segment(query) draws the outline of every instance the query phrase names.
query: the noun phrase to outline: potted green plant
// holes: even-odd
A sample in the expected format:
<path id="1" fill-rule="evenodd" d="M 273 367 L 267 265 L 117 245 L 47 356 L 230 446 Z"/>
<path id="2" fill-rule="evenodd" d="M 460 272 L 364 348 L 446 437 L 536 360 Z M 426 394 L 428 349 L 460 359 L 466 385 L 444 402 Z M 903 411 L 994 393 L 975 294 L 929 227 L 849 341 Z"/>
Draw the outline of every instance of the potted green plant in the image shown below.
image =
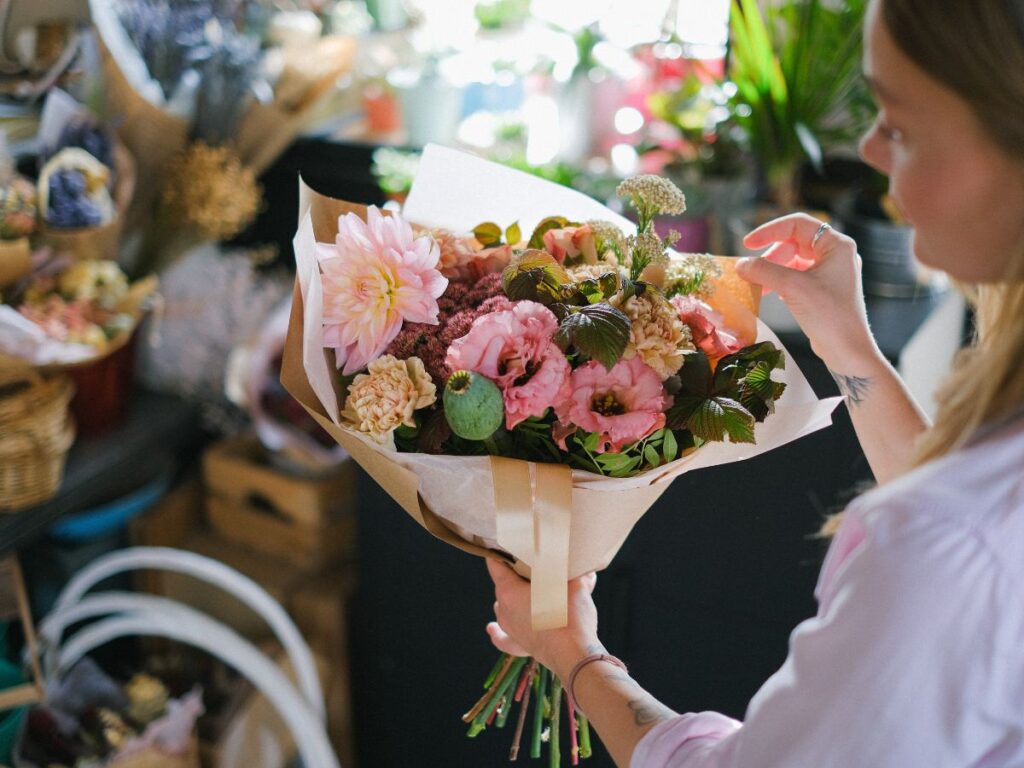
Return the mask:
<path id="1" fill-rule="evenodd" d="M 731 38 L 729 75 L 736 88 L 734 99 L 737 119 L 748 135 L 751 152 L 759 165 L 771 204 L 788 211 L 797 203 L 799 170 L 807 163 L 820 172 L 825 154 L 834 147 L 851 145 L 869 121 L 870 101 L 860 70 L 862 31 L 866 0 L 840 0 L 828 3 L 823 0 L 790 0 L 761 9 L 757 0 L 732 0 L 730 27 Z"/>

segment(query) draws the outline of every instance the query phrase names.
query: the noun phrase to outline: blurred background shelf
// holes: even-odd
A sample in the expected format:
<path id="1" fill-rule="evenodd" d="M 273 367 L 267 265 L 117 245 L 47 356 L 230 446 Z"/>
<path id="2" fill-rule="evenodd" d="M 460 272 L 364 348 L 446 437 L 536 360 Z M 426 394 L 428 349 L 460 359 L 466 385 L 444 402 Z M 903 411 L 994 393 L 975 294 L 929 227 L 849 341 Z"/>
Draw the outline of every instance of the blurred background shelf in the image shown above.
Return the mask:
<path id="1" fill-rule="evenodd" d="M 173 471 L 180 457 L 185 457 L 188 447 L 198 445 L 200 433 L 195 406 L 177 397 L 141 390 L 134 393 L 127 417 L 122 424 L 103 434 L 78 440 L 68 454 L 65 475 L 57 495 L 45 503 L 13 513 L 0 515 L 0 556 L 29 546 L 66 517 L 158 483 L 161 477 Z"/>

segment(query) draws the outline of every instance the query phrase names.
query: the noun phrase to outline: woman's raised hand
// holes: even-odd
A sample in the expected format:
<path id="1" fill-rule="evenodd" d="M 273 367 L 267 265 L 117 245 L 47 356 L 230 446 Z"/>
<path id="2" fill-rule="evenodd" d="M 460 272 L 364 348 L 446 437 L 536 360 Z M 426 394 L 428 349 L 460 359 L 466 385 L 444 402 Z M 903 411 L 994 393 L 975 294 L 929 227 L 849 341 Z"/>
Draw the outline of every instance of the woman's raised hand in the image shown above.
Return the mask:
<path id="1" fill-rule="evenodd" d="M 854 241 L 807 214 L 795 213 L 771 221 L 757 228 L 745 237 L 744 246 L 750 249 L 769 249 L 760 257 L 741 259 L 736 271 L 743 278 L 779 294 L 808 338 L 813 351 L 832 370 L 845 370 L 867 359 L 875 359 L 879 354 L 868 326 L 861 282 L 861 261 Z"/>

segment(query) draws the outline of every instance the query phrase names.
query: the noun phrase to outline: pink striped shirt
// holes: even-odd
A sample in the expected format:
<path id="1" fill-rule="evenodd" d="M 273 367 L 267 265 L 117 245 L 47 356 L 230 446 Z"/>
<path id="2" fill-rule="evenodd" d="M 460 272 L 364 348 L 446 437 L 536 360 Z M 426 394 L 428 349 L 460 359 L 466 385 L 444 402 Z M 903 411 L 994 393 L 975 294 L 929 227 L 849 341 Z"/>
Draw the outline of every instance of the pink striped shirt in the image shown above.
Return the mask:
<path id="1" fill-rule="evenodd" d="M 743 723 L 713 712 L 688 713 L 656 726 L 638 744 L 631 761 L 633 768 L 983 768 L 1024 765 L 1024 424 L 1016 423 L 965 449 L 931 463 L 864 495 L 851 505 L 824 562 L 816 589 L 819 611 L 792 631 L 788 659 L 751 700 Z"/>

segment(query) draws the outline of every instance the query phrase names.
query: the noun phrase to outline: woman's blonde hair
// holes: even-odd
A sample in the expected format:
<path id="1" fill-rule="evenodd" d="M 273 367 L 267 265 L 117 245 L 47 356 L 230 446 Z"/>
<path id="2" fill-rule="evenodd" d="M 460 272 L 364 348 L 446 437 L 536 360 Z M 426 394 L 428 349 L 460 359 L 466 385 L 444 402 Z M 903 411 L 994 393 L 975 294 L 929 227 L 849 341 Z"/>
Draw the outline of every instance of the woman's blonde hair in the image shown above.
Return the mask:
<path id="1" fill-rule="evenodd" d="M 1005 153 L 1009 162 L 1017 162 L 1024 177 L 1024 74 L 1024 4 L 1014 0 L 976 0 L 970 3 L 936 3 L 932 0 L 881 0 L 882 19 L 897 46 L 925 72 L 958 94 L 972 107 L 986 133 Z M 914 465 L 919 465 L 962 447 L 983 425 L 997 423 L 1024 406 L 1024 241 L 1016 254 L 1012 254 L 1002 282 L 963 287 L 975 310 L 975 340 L 958 355 L 954 370 L 937 392 L 938 410 L 934 425 L 918 441 Z M 1024 209 L 1019 216 L 1024 223 Z"/>
<path id="2" fill-rule="evenodd" d="M 979 0 L 969 3 L 958 2 L 936 3 L 932 0 L 880 0 L 883 20 L 896 45 L 924 71 L 969 102 L 986 133 L 1024 173 L 1024 120 L 1019 119 L 1024 107 L 1024 3 L 1017 0 Z M 991 284 L 960 286 L 974 310 L 975 328 L 973 342 L 958 354 L 952 371 L 936 393 L 938 410 L 934 424 L 919 437 L 911 467 L 916 467 L 963 447 L 984 426 L 998 424 L 1024 408 L 1024 241 L 1016 254 L 1011 254 L 1005 279 Z M 842 513 L 828 518 L 820 532 L 825 538 L 836 534 Z M 965 243 L 965 254 L 970 252 L 970 243 Z"/>

